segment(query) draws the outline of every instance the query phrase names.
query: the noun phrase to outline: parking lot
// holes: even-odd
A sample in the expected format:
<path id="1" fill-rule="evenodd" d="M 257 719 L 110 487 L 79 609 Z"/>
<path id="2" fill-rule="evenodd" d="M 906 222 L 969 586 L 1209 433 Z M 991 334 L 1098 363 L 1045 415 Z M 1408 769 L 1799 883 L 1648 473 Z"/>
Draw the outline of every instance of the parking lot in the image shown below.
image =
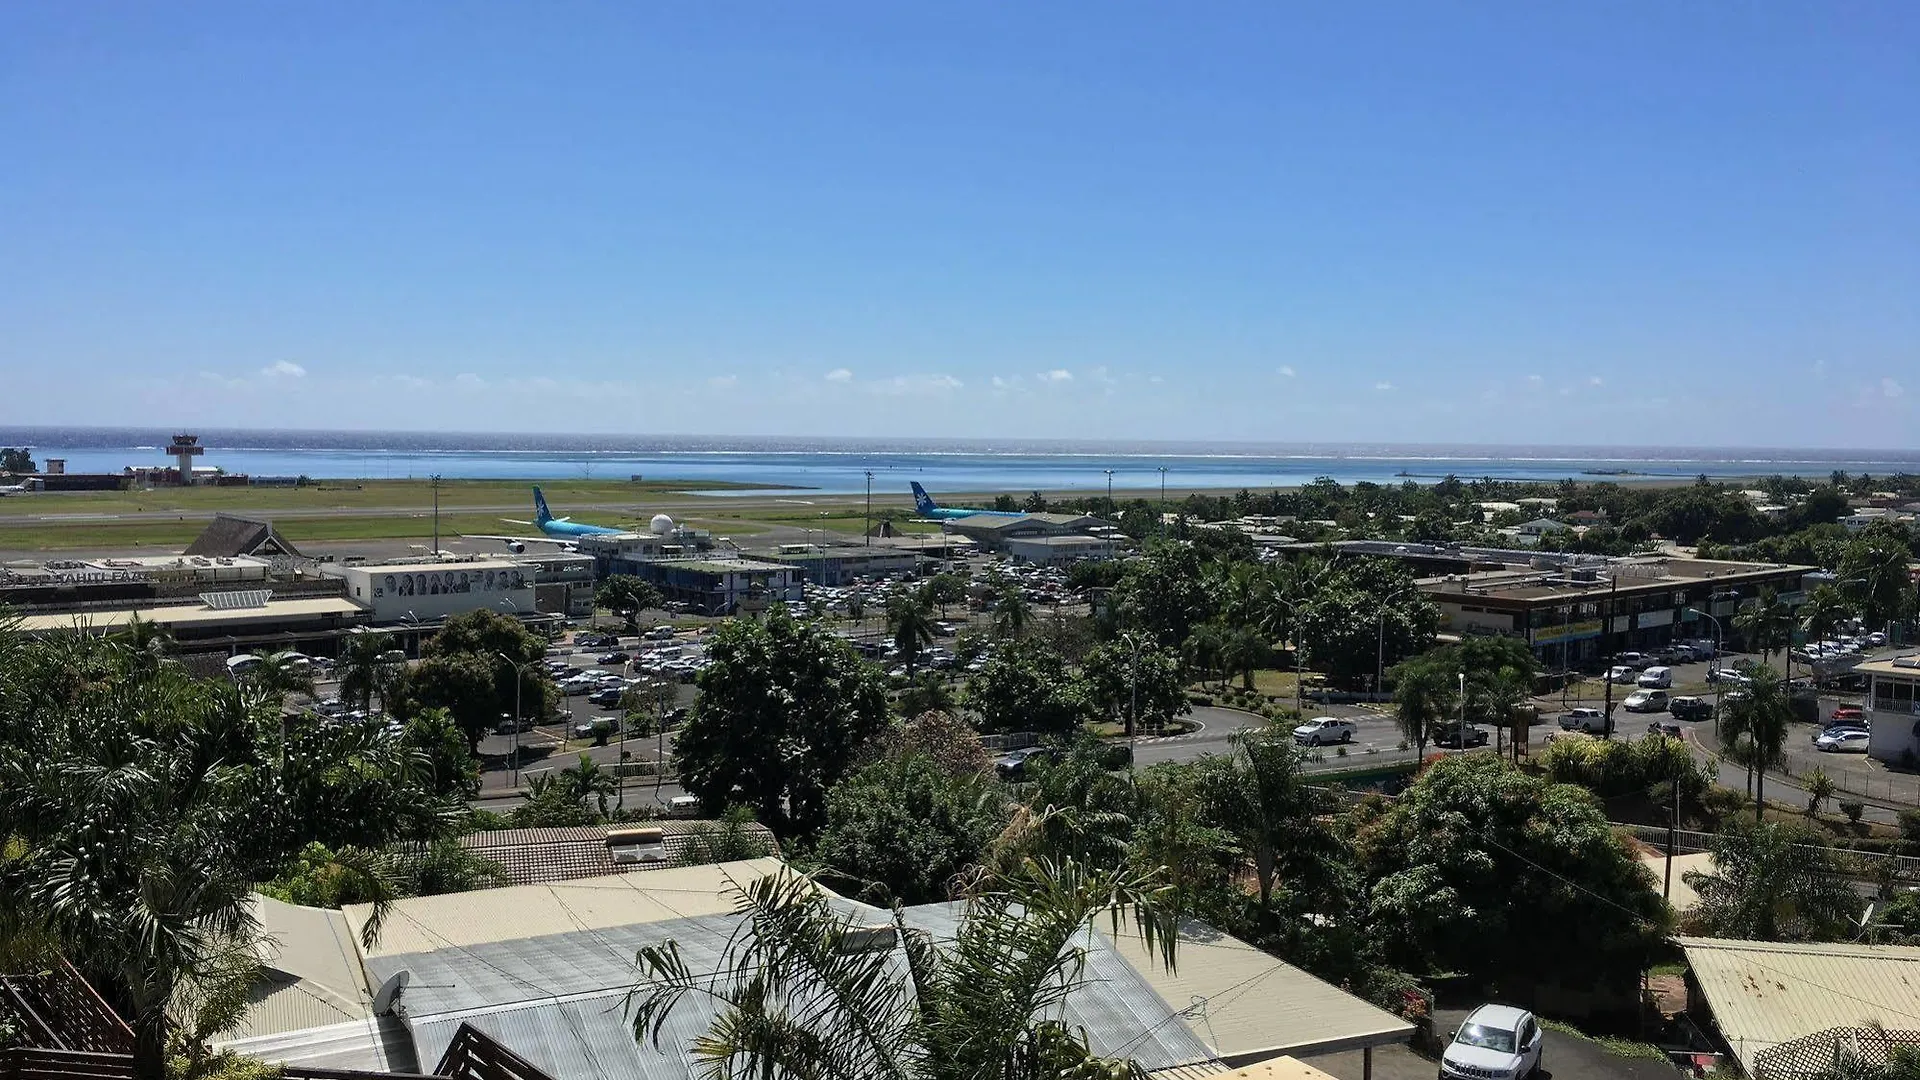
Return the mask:
<path id="1" fill-rule="evenodd" d="M 1623 1057 L 1611 1052 L 1595 1041 L 1543 1028 L 1544 1042 L 1541 1058 L 1545 1080 L 1671 1080 L 1679 1074 L 1675 1067 L 1662 1060 Z M 1377 1048 L 1373 1053 L 1372 1080 L 1433 1080 L 1437 1072 L 1436 1062 L 1417 1054 L 1404 1045 Z M 1366 1074 L 1362 1054 L 1356 1051 L 1305 1057 L 1304 1062 L 1341 1080 L 1362 1080 Z M 1443 1035 L 1452 1031 L 1466 1017 L 1468 1009 L 1437 1009 L 1434 1022 Z"/>

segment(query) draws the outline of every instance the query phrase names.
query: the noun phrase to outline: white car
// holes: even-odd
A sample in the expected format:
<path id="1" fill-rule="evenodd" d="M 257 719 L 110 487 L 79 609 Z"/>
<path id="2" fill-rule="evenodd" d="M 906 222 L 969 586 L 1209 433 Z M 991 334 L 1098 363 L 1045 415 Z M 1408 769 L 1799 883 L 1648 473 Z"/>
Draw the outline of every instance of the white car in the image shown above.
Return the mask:
<path id="1" fill-rule="evenodd" d="M 1543 1034 L 1533 1016 L 1525 1010 L 1499 1005 L 1482 1005 L 1467 1017 L 1443 1051 L 1438 1074 L 1441 1080 L 1517 1080 L 1541 1075 Z"/>
<path id="2" fill-rule="evenodd" d="M 1598 709 L 1582 707 L 1573 709 L 1560 717 L 1559 724 L 1562 729 L 1568 731 L 1580 731 L 1592 734 L 1607 734 L 1608 725 L 1604 714 Z"/>
<path id="3" fill-rule="evenodd" d="M 1671 686 L 1672 678 L 1672 671 L 1670 667 L 1662 666 L 1648 667 L 1636 680 L 1637 687 L 1651 689 L 1666 689 Z"/>
<path id="4" fill-rule="evenodd" d="M 1293 735 L 1295 742 L 1302 745 L 1317 746 L 1334 743 L 1350 743 L 1358 729 L 1352 721 L 1324 716 L 1311 719 L 1294 728 Z"/>
<path id="5" fill-rule="evenodd" d="M 1866 637 L 1866 642 L 1868 646 L 1876 648 L 1884 646 L 1887 642 L 1886 634 L 1879 631 L 1870 632 Z"/>
<path id="6" fill-rule="evenodd" d="M 1604 681 L 1616 684 L 1625 684 L 1634 682 L 1638 678 L 1638 673 L 1632 666 L 1618 665 L 1611 668 L 1605 676 Z"/>
<path id="7" fill-rule="evenodd" d="M 1866 753 L 1871 736 L 1866 730 L 1849 728 L 1827 730 L 1813 740 L 1816 749 L 1823 752 L 1838 753 Z"/>
<path id="8" fill-rule="evenodd" d="M 1665 712 L 1669 704 L 1669 694 L 1663 690 L 1651 689 L 1653 690 L 1637 690 L 1627 696 L 1622 705 L 1625 710 L 1631 712 Z"/>

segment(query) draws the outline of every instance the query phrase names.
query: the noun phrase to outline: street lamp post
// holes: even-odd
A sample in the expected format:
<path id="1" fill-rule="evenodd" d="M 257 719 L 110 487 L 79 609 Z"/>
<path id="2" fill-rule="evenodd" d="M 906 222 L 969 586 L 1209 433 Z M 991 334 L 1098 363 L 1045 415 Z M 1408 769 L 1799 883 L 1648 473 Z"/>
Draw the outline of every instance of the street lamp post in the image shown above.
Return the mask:
<path id="1" fill-rule="evenodd" d="M 1112 512 L 1112 500 L 1113 480 L 1114 470 L 1110 468 L 1102 470 L 1106 476 L 1107 486 L 1108 512 Z"/>
<path id="2" fill-rule="evenodd" d="M 1157 468 L 1160 475 L 1160 512 L 1163 537 L 1166 533 L 1166 479 L 1167 467 L 1161 466 Z"/>
<path id="3" fill-rule="evenodd" d="M 1707 618 L 1715 629 L 1714 659 L 1709 669 L 1710 678 L 1718 668 L 1724 644 L 1723 628 L 1718 618 L 1709 612 L 1700 609 L 1688 607 L 1684 611 Z M 1715 698 L 1714 719 L 1714 730 L 1717 738 L 1720 715 L 1721 696 L 1723 692 L 1724 680 L 1713 678 Z"/>
<path id="4" fill-rule="evenodd" d="M 1374 686 L 1374 693 L 1379 694 L 1382 690 L 1384 678 L 1384 615 L 1389 603 L 1404 594 L 1411 585 L 1409 582 L 1381 599 L 1378 610 L 1376 676 Z"/>
<path id="5" fill-rule="evenodd" d="M 511 725 L 510 778 L 511 786 L 517 790 L 518 784 L 519 760 L 519 736 L 522 723 L 522 665 L 503 652 L 496 652 L 497 656 L 508 662 L 515 674 L 515 707 Z"/>

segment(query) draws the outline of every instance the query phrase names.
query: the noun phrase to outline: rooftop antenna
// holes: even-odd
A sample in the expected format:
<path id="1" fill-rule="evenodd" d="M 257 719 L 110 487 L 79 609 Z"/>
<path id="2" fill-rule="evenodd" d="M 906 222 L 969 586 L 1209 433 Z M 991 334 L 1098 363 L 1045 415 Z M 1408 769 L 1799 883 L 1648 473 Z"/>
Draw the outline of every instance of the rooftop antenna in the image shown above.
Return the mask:
<path id="1" fill-rule="evenodd" d="M 372 1013 L 377 1016 L 390 1015 L 395 1009 L 398 997 L 410 982 L 410 971 L 401 968 L 385 980 L 374 996 L 372 1004 Z"/>

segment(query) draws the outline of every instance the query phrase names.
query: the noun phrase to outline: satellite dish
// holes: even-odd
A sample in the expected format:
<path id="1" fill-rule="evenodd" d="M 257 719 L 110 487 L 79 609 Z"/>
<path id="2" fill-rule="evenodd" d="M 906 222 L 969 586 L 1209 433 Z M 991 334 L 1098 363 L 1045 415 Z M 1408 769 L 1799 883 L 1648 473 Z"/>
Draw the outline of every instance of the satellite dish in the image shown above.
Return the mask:
<path id="1" fill-rule="evenodd" d="M 377 1016 L 390 1015 L 394 1009 L 399 996 L 409 983 L 411 975 L 407 969 L 401 969 L 386 979 L 374 996 L 372 1004 L 372 1013 Z"/>

